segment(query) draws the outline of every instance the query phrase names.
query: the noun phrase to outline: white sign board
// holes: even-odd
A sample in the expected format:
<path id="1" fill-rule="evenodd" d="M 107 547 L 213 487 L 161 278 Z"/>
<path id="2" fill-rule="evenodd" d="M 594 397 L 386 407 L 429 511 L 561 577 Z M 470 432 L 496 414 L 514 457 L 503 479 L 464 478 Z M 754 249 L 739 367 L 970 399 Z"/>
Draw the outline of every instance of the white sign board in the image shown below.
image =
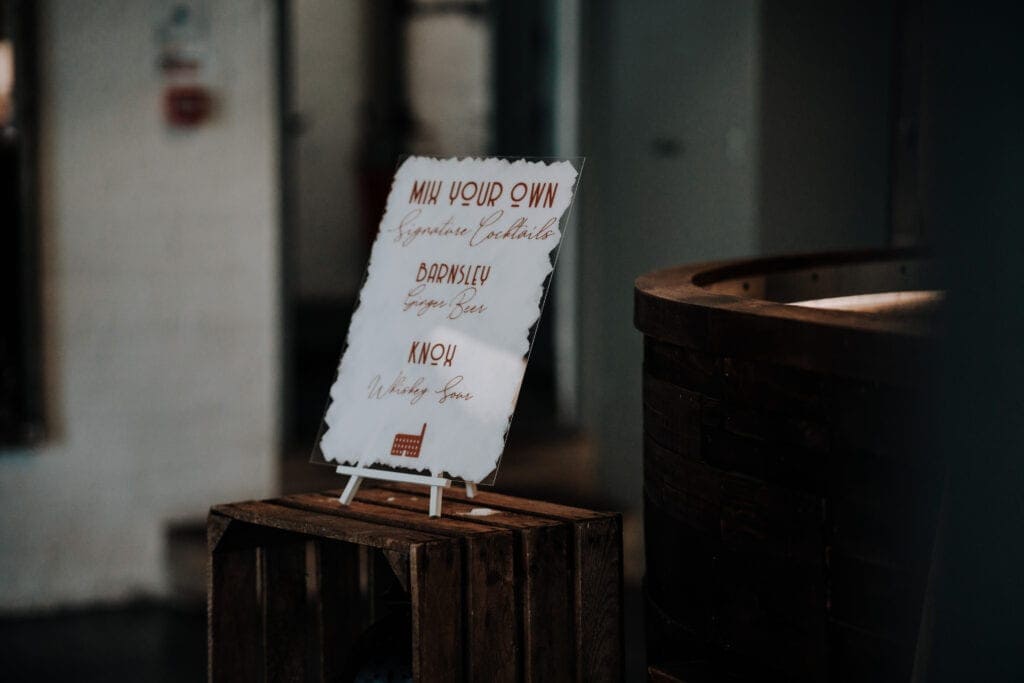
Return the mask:
<path id="1" fill-rule="evenodd" d="M 497 159 L 438 160 L 413 156 L 402 163 L 395 176 L 384 215 L 371 255 L 365 282 L 349 329 L 347 346 L 333 387 L 319 448 L 325 460 L 362 467 L 377 465 L 421 471 L 479 482 L 493 472 L 501 455 L 525 369 L 530 346 L 529 331 L 539 318 L 554 252 L 562 236 L 562 221 L 571 203 L 578 172 L 569 161 L 543 162 Z"/>

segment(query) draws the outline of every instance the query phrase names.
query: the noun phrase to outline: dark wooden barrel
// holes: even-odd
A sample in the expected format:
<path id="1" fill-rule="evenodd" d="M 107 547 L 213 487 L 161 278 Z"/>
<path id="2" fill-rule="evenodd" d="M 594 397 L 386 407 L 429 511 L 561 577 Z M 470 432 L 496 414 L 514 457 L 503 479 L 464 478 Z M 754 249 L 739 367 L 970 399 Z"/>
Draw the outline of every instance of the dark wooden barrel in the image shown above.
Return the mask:
<path id="1" fill-rule="evenodd" d="M 928 390 L 924 372 L 939 295 L 935 264 L 915 250 L 892 250 L 763 259 L 680 267 L 640 276 L 635 287 L 635 325 L 644 335 L 643 396 L 647 629 L 649 665 L 694 667 L 731 680 L 910 680 L 945 469 L 922 449 L 920 411 Z M 802 306 L 792 302 L 867 295 L 838 301 L 839 309 Z"/>

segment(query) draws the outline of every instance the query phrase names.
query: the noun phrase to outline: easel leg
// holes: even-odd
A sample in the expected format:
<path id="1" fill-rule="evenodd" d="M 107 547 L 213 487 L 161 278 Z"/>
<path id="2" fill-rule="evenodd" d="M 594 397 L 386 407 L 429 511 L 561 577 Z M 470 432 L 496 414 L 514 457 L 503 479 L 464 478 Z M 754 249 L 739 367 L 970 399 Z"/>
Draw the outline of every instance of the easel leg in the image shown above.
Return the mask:
<path id="1" fill-rule="evenodd" d="M 351 475 L 339 500 L 341 504 L 346 505 L 350 504 L 357 492 L 362 482 L 362 477 Z"/>
<path id="2" fill-rule="evenodd" d="M 443 492 L 441 486 L 430 486 L 429 517 L 441 517 L 442 500 Z"/>
<path id="3" fill-rule="evenodd" d="M 373 469 L 356 466 L 338 465 L 336 469 L 336 473 L 350 477 L 339 500 L 341 504 L 346 505 L 350 504 L 356 495 L 360 486 L 364 479 L 373 479 L 430 486 L 431 491 L 429 512 L 431 517 L 441 517 L 443 489 L 451 486 L 451 480 L 440 476 L 429 476 L 382 469 Z"/>
<path id="4" fill-rule="evenodd" d="M 467 481 L 465 483 L 466 498 L 475 498 L 477 491 L 477 487 L 476 483 Z"/>

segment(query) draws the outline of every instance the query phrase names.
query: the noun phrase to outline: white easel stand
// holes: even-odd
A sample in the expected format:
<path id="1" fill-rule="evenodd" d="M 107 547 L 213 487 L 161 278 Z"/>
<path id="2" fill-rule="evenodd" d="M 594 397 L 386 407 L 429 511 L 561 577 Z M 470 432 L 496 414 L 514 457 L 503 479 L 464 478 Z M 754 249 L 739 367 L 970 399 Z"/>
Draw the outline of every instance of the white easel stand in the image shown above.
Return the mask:
<path id="1" fill-rule="evenodd" d="M 339 499 L 341 504 L 346 505 L 351 503 L 364 479 L 373 479 L 425 485 L 430 487 L 429 517 L 441 517 L 443 489 L 451 486 L 451 480 L 446 478 L 423 475 L 417 475 L 394 471 L 362 468 L 342 465 L 336 467 L 336 472 L 350 477 Z M 476 484 L 468 481 L 465 483 L 467 498 L 473 498 L 476 494 Z"/>

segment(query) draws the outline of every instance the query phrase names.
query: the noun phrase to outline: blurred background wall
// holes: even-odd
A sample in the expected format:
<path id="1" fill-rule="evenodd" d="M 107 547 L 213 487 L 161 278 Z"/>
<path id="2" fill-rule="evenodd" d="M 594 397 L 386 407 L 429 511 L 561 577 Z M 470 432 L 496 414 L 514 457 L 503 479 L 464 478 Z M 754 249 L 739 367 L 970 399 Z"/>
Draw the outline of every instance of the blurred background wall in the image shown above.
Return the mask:
<path id="1" fill-rule="evenodd" d="M 39 4 L 40 210 L 45 432 L 36 446 L 4 449 L 0 461 L 0 608 L 49 606 L 167 592 L 166 526 L 183 520 L 198 528 L 208 506 L 215 502 L 338 483 L 307 462 L 391 174 L 403 153 L 587 156 L 579 196 L 497 484 L 514 490 L 627 511 L 627 544 L 639 543 L 641 338 L 632 325 L 632 281 L 644 271 L 681 263 L 782 251 L 886 245 L 891 239 L 888 190 L 892 124 L 893 10 L 882 2 L 557 1 L 309 0 L 48 2 Z M 201 21 L 216 109 L 208 122 L 185 131 L 168 125 L 160 108 L 159 30 L 178 6 L 192 7 Z"/>
<path id="2" fill-rule="evenodd" d="M 361 120 L 367 116 L 365 99 L 370 61 L 367 51 L 364 10 L 360 2 L 292 2 L 284 18 L 294 31 L 288 65 L 292 85 L 294 115 L 286 124 L 296 138 L 288 183 L 294 194 L 292 213 L 295 229 L 290 238 L 296 263 L 294 278 L 290 285 L 296 297 L 312 302 L 354 298 L 362 279 L 363 236 L 353 228 L 353 207 L 359 207 L 357 178 Z"/>
<path id="3" fill-rule="evenodd" d="M 165 527 L 172 520 L 200 515 L 212 501 L 269 495 L 276 487 L 280 399 L 278 152 L 274 6 L 263 0 L 212 2 L 208 13 L 210 40 L 216 47 L 218 107 L 211 125 L 186 133 L 166 128 L 161 113 L 155 29 L 167 12 L 168 3 L 54 0 L 42 4 L 39 26 L 40 64 L 40 185 L 46 434 L 39 446 L 3 450 L 0 465 L 0 610 L 48 607 L 166 592 Z"/>
<path id="4" fill-rule="evenodd" d="M 589 156 L 581 191 L 579 298 L 581 386 L 584 425 L 595 438 L 602 491 L 624 507 L 634 509 L 640 496 L 640 381 L 641 338 L 632 327 L 632 281 L 642 272 L 678 264 L 771 253 L 880 246 L 889 243 L 889 183 L 892 33 L 892 9 L 887 2 L 691 2 L 611 0 L 584 4 L 580 153 Z"/>

